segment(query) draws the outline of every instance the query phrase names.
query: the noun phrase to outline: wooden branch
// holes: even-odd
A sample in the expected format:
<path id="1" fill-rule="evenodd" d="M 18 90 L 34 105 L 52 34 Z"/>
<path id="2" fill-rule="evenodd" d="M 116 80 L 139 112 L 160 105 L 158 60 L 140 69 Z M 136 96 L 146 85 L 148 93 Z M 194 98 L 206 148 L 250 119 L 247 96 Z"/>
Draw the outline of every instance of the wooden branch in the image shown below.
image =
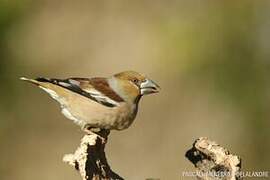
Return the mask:
<path id="1" fill-rule="evenodd" d="M 241 165 L 241 161 L 239 157 L 234 155 L 230 154 L 228 150 L 222 147 L 215 142 L 210 140 L 205 137 L 201 137 L 195 141 L 192 148 L 186 152 L 186 157 L 195 165 L 197 172 L 196 174 L 198 179 L 203 180 L 237 180 L 241 179 L 240 175 Z"/>
<path id="2" fill-rule="evenodd" d="M 84 136 L 81 140 L 80 146 L 77 149 L 74 154 L 68 154 L 64 155 L 63 160 L 65 162 L 72 166 L 77 170 L 78 170 L 83 180 L 122 180 L 124 179 L 112 171 L 107 161 L 104 150 L 108 136 L 110 132 L 106 130 L 102 130 L 98 134 L 88 134 Z"/>

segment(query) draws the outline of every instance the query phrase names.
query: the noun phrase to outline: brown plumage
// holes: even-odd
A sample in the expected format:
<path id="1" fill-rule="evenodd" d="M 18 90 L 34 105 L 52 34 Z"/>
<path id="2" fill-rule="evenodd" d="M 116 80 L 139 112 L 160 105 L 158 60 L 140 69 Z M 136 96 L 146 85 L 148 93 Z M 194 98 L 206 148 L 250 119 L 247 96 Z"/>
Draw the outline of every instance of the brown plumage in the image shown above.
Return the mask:
<path id="1" fill-rule="evenodd" d="M 116 92 L 111 89 L 106 78 L 94 78 L 81 80 L 81 78 L 71 78 L 80 82 L 80 87 L 85 90 L 86 89 L 88 89 L 90 85 L 90 88 L 93 88 L 100 92 L 106 96 L 110 97 L 111 99 L 115 101 L 120 102 L 124 101 Z"/>
<path id="2" fill-rule="evenodd" d="M 36 85 L 48 93 L 53 98 L 60 103 L 63 115 L 72 120 L 83 128 L 89 127 L 112 130 L 113 129 L 120 130 L 128 128 L 135 118 L 137 113 L 139 101 L 142 95 L 159 92 L 159 86 L 141 74 L 133 71 L 124 71 L 108 78 L 103 78 L 99 77 L 95 78 L 70 78 L 62 80 L 60 79 L 56 79 L 38 78 L 34 80 L 33 79 L 21 78 L 22 80 L 30 82 Z"/>

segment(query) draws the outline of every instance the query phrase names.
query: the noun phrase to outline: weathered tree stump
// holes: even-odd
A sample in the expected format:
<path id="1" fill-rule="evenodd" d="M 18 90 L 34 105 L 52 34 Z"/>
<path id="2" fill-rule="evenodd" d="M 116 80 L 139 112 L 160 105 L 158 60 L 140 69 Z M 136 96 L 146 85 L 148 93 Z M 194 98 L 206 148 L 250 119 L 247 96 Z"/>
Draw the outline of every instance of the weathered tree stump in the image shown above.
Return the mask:
<path id="1" fill-rule="evenodd" d="M 112 171 L 107 161 L 104 149 L 110 132 L 106 130 L 102 130 L 98 134 L 88 134 L 84 136 L 81 140 L 80 146 L 77 149 L 74 154 L 68 154 L 64 155 L 63 160 L 65 162 L 69 164 L 79 171 L 80 174 L 83 179 L 84 180 L 122 180 L 124 179 L 117 174 Z"/>
<path id="2" fill-rule="evenodd" d="M 186 152 L 186 157 L 195 165 L 197 178 L 201 180 L 237 180 L 241 179 L 240 173 L 241 167 L 241 161 L 239 157 L 235 155 L 230 154 L 228 150 L 222 147 L 215 142 L 208 139 L 209 138 L 201 137 L 194 142 L 192 148 Z"/>

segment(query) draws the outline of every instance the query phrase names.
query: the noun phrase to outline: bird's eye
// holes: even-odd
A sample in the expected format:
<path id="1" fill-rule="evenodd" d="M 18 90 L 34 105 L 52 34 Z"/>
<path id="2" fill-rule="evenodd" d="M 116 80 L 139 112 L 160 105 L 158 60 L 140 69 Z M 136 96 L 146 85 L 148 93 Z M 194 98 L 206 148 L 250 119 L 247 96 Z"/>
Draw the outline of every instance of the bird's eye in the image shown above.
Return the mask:
<path id="1" fill-rule="evenodd" d="M 133 79 L 132 82 L 136 84 L 140 81 L 137 79 Z"/>

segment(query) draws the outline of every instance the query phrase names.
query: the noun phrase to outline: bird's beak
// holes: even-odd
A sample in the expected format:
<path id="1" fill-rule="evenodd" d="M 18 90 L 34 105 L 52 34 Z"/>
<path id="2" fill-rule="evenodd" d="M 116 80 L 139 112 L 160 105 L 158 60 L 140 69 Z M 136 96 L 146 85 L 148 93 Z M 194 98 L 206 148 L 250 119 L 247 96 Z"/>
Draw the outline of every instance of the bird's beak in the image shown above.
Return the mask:
<path id="1" fill-rule="evenodd" d="M 158 93 L 160 89 L 159 85 L 156 84 L 156 83 L 149 79 L 147 79 L 141 83 L 140 86 L 140 91 L 141 95 L 145 95 L 153 93 Z"/>

